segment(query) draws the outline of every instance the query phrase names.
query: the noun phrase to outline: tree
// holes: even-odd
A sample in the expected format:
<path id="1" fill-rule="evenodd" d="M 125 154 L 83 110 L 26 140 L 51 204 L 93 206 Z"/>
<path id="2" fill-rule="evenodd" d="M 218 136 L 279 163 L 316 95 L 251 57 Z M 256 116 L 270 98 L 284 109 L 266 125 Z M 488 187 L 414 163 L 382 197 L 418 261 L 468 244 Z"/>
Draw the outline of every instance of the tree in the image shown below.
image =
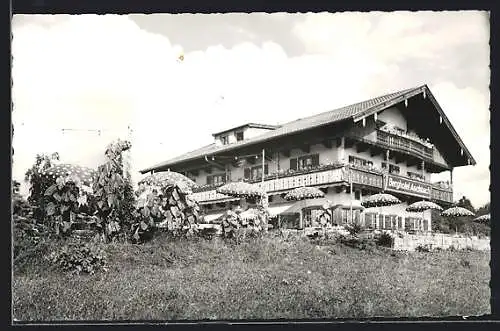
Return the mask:
<path id="1" fill-rule="evenodd" d="M 480 216 L 485 215 L 490 213 L 490 202 L 489 202 L 484 205 L 478 208 L 476 212 L 477 216 Z"/>
<path id="2" fill-rule="evenodd" d="M 473 233 L 473 226 L 470 217 L 454 217 L 449 219 L 449 224 L 450 228 L 454 229 L 458 232 L 467 233 Z M 471 211 L 471 212 L 476 213 L 476 211 L 471 202 L 466 196 L 462 196 L 456 204 L 457 207 L 461 207 Z"/>
<path id="3" fill-rule="evenodd" d="M 471 211 L 471 212 L 476 213 L 476 211 L 474 207 L 473 207 L 471 202 L 467 197 L 463 196 L 464 197 L 460 198 L 456 205 L 456 206 L 461 207 L 462 207 Z"/>

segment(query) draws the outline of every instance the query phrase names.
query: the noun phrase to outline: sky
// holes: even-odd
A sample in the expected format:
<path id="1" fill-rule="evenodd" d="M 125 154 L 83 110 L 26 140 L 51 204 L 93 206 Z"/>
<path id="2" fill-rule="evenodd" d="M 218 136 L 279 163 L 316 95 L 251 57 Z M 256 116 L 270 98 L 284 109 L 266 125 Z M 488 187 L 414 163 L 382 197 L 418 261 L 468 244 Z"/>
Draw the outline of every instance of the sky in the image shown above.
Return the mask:
<path id="1" fill-rule="evenodd" d="M 212 133 L 248 122 L 279 124 L 396 91 L 427 84 L 477 162 L 476 166 L 461 167 L 454 170 L 454 199 L 466 195 L 476 208 L 490 200 L 489 61 L 489 16 L 487 12 L 471 11 L 423 12 L 358 12 L 293 14 L 283 13 L 86 15 L 14 15 L 12 23 L 12 61 L 14 139 L 13 178 L 22 181 L 26 170 L 33 164 L 36 153 L 59 152 L 62 162 L 95 167 L 104 161 L 104 147 L 115 138 L 131 139 L 133 146 L 131 154 L 134 181 L 140 178 L 139 170 L 213 142 Z M 444 174 L 434 179 L 449 179 Z M 26 192 L 27 186 L 23 184 L 20 191 Z"/>

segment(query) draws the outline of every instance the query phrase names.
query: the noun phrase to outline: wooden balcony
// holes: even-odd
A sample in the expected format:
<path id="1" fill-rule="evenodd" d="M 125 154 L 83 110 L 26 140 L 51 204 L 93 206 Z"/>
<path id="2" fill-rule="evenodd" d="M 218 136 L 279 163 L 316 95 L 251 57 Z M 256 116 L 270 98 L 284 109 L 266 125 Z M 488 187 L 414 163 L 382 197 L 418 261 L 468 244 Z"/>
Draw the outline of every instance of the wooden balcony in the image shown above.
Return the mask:
<path id="1" fill-rule="evenodd" d="M 307 173 L 288 174 L 274 177 L 268 176 L 263 183 L 256 181 L 252 181 L 257 185 L 262 187 L 269 193 L 283 191 L 288 191 L 288 190 L 303 186 L 313 186 L 333 184 L 343 182 L 347 177 L 344 167 L 336 167 L 332 169 L 322 170 L 312 170 Z M 193 197 L 200 202 L 224 200 L 228 201 L 231 197 L 221 194 L 215 192 L 217 187 L 213 187 L 208 190 L 204 190 L 204 188 L 194 190 Z"/>
<path id="2" fill-rule="evenodd" d="M 443 187 L 437 184 L 432 184 L 431 197 L 432 200 L 435 200 L 439 202 L 453 203 L 453 191 L 451 186 L 447 187 Z"/>
<path id="3" fill-rule="evenodd" d="M 440 202 L 453 203 L 453 195 L 451 187 L 444 187 L 439 185 L 402 176 L 384 173 L 380 171 L 361 167 L 326 166 L 317 169 L 313 169 L 306 172 L 290 173 L 278 175 L 267 175 L 263 183 L 256 180 L 250 181 L 264 188 L 268 193 L 285 192 L 298 187 L 305 186 L 327 187 L 342 183 L 347 185 L 351 180 L 354 185 L 365 187 L 372 188 L 380 191 L 385 188 L 389 192 L 399 193 L 424 199 L 431 199 Z M 238 200 L 236 199 L 216 192 L 217 187 L 221 186 L 222 184 L 206 186 L 194 190 L 193 197 L 203 203 L 212 203 L 222 201 Z"/>
<path id="4" fill-rule="evenodd" d="M 426 146 L 425 143 L 417 141 L 416 139 L 412 139 L 403 135 L 395 134 L 380 130 L 377 130 L 376 136 L 377 142 L 395 150 L 405 151 L 418 156 L 425 159 L 433 159 L 433 148 Z"/>

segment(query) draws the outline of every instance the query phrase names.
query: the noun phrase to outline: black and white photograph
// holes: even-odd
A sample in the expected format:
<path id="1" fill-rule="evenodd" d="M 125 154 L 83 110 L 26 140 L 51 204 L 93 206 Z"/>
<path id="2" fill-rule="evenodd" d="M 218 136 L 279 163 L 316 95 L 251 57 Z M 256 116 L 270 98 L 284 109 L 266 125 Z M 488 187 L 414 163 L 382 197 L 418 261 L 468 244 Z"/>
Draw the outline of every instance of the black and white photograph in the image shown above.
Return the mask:
<path id="1" fill-rule="evenodd" d="M 12 285 L 12 321 L 39 323 L 80 322 L 284 321 L 475 317 L 491 314 L 490 263 L 490 14 L 486 10 L 441 11 L 394 11 L 293 13 L 155 14 L 16 14 L 12 16 Z"/>

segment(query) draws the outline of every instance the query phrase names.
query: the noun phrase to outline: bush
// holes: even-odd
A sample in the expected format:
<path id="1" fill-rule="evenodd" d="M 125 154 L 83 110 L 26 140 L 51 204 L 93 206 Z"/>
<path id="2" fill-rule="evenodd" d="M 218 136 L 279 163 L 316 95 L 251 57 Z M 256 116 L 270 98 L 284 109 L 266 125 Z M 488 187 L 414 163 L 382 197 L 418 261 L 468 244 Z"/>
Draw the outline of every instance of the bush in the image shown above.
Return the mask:
<path id="1" fill-rule="evenodd" d="M 389 248 L 393 246 L 394 240 L 392 236 L 389 233 L 385 232 L 384 231 L 376 240 L 376 244 L 379 246 L 385 247 L 389 247 Z"/>
<path id="2" fill-rule="evenodd" d="M 198 235 L 203 238 L 209 240 L 210 240 L 216 236 L 217 230 L 216 228 L 204 228 L 199 230 L 198 231 Z"/>
<path id="3" fill-rule="evenodd" d="M 346 225 L 346 230 L 353 236 L 357 236 L 363 229 L 363 228 L 360 223 L 356 222 L 355 223 Z"/>
<path id="4" fill-rule="evenodd" d="M 54 264 L 63 271 L 67 271 L 78 274 L 83 273 L 93 274 L 97 271 L 106 271 L 106 258 L 102 250 L 97 246 L 91 245 L 87 243 L 77 242 L 70 243 L 67 243 L 61 250 L 51 253 L 48 257 L 49 261 Z"/>
<path id="5" fill-rule="evenodd" d="M 21 215 L 13 215 L 13 260 L 13 264 L 16 269 L 22 269 L 27 265 L 34 261 L 33 260 L 40 259 L 44 255 L 39 253 L 45 248 L 49 232 L 47 228 L 43 224 L 37 223 L 34 218 L 19 216 Z"/>
<path id="6" fill-rule="evenodd" d="M 371 239 L 365 238 L 362 239 L 354 237 L 345 237 L 341 236 L 339 239 L 340 243 L 350 247 L 355 248 L 361 250 L 366 250 L 371 251 L 373 250 L 375 246 L 375 242 Z"/>
<path id="7" fill-rule="evenodd" d="M 59 159 L 58 153 L 54 153 L 50 155 L 40 154 L 36 155 L 35 163 L 32 166 L 25 174 L 25 181 L 29 183 L 30 187 L 30 194 L 27 201 L 34 206 L 35 210 L 34 209 L 35 216 L 38 220 L 42 220 L 44 218 L 45 204 L 45 199 L 44 194 L 47 188 L 52 184 L 52 180 L 48 177 L 42 175 L 43 172 L 52 166 L 52 162 Z"/>
<path id="8" fill-rule="evenodd" d="M 93 183 L 94 201 L 94 207 L 97 211 L 98 220 L 97 224 L 103 237 L 107 241 L 112 240 L 122 232 L 126 232 L 125 226 L 129 226 L 129 222 L 134 218 L 132 214 L 132 207 L 134 203 L 134 199 L 128 178 L 128 174 L 124 174 L 122 153 L 131 147 L 130 142 L 118 140 L 107 146 L 105 154 L 108 159 L 106 163 L 98 167 L 97 177 Z"/>
<path id="9" fill-rule="evenodd" d="M 44 193 L 46 199 L 45 212 L 57 236 L 58 235 L 69 235 L 73 224 L 79 211 L 79 204 L 81 191 L 79 187 L 79 181 L 71 176 L 66 177 L 58 177 L 55 183 L 50 186 Z"/>
<path id="10" fill-rule="evenodd" d="M 419 245 L 414 249 L 418 252 L 430 252 L 431 250 L 430 246 L 428 245 Z"/>

